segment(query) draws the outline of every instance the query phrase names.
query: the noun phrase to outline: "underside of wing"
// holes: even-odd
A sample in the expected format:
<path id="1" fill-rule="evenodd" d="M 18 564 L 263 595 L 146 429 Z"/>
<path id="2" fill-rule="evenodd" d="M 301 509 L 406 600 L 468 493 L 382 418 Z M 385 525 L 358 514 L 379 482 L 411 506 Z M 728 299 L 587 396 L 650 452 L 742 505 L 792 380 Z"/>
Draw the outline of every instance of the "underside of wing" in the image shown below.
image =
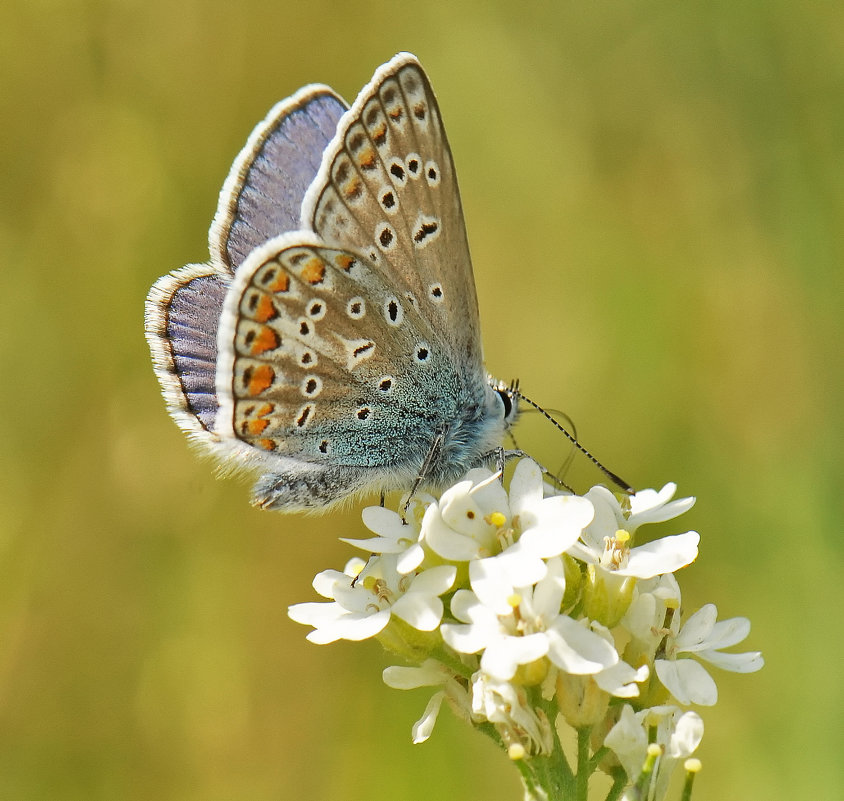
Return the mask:
<path id="1" fill-rule="evenodd" d="M 189 265 L 159 279 L 151 289 L 146 302 L 145 322 L 146 336 L 152 353 L 154 366 L 170 413 L 184 431 L 200 443 L 210 444 L 216 441 L 215 427 L 218 408 L 215 386 L 217 355 L 217 328 L 230 278 L 206 265 Z"/>
<path id="2" fill-rule="evenodd" d="M 348 107 L 346 103 L 327 86 L 314 85 L 305 87 L 291 97 L 279 102 L 255 129 L 235 161 L 221 191 L 217 211 L 209 234 L 212 262 L 234 272 L 252 250 L 277 235 L 298 228 L 303 197 L 319 168 L 324 150 L 336 132 L 337 123 Z"/>
<path id="3" fill-rule="evenodd" d="M 435 96 L 424 72 L 414 56 L 402 53 L 380 68 L 341 120 L 335 137 L 325 153 L 320 170 L 305 198 L 302 210 L 302 225 L 311 228 L 328 244 L 362 254 L 383 272 L 386 280 L 402 282 L 419 300 L 426 296 L 438 301 L 432 314 L 442 337 L 461 358 L 479 368 L 481 357 L 477 301 L 464 221 L 454 165 Z"/>
<path id="4" fill-rule="evenodd" d="M 484 400 L 484 387 L 468 386 L 439 342 L 426 314 L 383 279 L 382 271 L 355 253 L 325 246 L 319 239 L 298 233 L 281 236 L 254 252 L 239 271 L 226 300 L 220 324 L 217 394 L 221 401 L 219 436 L 236 438 L 268 456 L 299 459 L 305 462 L 363 467 L 418 466 L 444 420 L 453 420 L 461 409 Z"/>

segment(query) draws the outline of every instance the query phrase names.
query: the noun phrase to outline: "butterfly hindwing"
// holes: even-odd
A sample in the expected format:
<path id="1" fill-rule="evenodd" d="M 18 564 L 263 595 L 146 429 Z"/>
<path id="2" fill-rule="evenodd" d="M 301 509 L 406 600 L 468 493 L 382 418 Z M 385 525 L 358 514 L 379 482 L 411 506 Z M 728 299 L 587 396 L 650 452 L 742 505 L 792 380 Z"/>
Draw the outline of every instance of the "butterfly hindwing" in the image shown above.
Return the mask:
<path id="1" fill-rule="evenodd" d="M 279 237 L 252 254 L 239 271 L 224 305 L 220 330 L 217 393 L 222 400 L 220 432 L 268 454 L 319 464 L 407 469 L 418 456 L 420 442 L 430 443 L 435 434 L 438 416 L 430 412 L 435 404 L 444 414 L 454 413 L 460 389 L 446 354 L 436 346 L 431 323 L 387 282 L 378 269 L 357 254 L 324 245 L 319 238 L 299 233 Z"/>
<path id="2" fill-rule="evenodd" d="M 217 213 L 211 228 L 211 265 L 189 265 L 161 278 L 152 288 L 146 301 L 145 326 L 155 368 L 171 415 L 193 440 L 213 450 L 219 440 L 214 429 L 218 406 L 215 389 L 218 323 L 233 272 L 254 247 L 283 232 L 297 229 L 302 200 L 320 165 L 322 153 L 347 105 L 332 90 L 323 86 L 309 86 L 277 104 L 253 132 L 234 163 L 221 192 Z"/>
<path id="3" fill-rule="evenodd" d="M 298 228 L 303 197 L 318 170 L 324 150 L 336 132 L 337 123 L 348 107 L 339 96 L 326 86 L 312 84 L 276 105 L 253 131 L 234 163 L 221 191 L 218 208 L 209 233 L 211 257 L 233 273 L 252 250 L 278 234 Z"/>

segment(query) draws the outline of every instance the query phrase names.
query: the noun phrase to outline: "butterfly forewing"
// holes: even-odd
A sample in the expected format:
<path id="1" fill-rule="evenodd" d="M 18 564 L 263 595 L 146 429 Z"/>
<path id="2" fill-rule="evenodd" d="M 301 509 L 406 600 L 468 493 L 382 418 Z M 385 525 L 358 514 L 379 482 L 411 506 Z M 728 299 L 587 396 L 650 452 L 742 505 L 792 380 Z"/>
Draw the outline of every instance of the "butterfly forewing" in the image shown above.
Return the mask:
<path id="1" fill-rule="evenodd" d="M 367 256 L 396 286 L 403 286 L 434 323 L 439 335 L 462 360 L 481 370 L 481 358 L 477 302 L 455 170 L 436 100 L 424 72 L 413 56 L 399 56 L 379 70 L 340 123 L 337 135 L 327 151 L 320 172 L 305 200 L 302 219 L 327 242 Z"/>

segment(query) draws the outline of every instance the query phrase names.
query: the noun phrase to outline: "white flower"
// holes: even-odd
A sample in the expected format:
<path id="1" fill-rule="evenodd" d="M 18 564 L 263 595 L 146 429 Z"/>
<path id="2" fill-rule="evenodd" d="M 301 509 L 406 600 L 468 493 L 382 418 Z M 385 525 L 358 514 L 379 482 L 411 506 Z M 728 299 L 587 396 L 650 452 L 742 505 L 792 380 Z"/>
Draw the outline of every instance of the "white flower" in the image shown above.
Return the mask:
<path id="1" fill-rule="evenodd" d="M 660 680 L 681 704 L 694 703 L 707 706 L 715 705 L 717 698 L 717 686 L 704 667 L 692 659 L 677 658 L 680 654 L 689 653 L 713 665 L 729 671 L 743 673 L 755 672 L 763 667 L 764 661 L 760 652 L 750 652 L 735 654 L 720 653 L 720 649 L 736 645 L 747 637 L 750 631 L 750 622 L 747 618 L 739 617 L 717 622 L 717 610 L 714 604 L 707 604 L 693 614 L 675 635 L 677 626 L 672 620 L 672 633 L 667 636 L 665 647 L 665 658 L 655 659 L 655 670 Z"/>
<path id="2" fill-rule="evenodd" d="M 478 468 L 468 472 L 465 478 L 444 492 L 438 503 L 433 503 L 427 508 L 422 523 L 422 538 L 435 553 L 447 560 L 459 562 L 491 555 L 501 551 L 498 534 L 510 518 L 507 494 L 499 479 L 501 474 L 493 474 L 489 470 Z"/>
<path id="3" fill-rule="evenodd" d="M 678 609 L 681 604 L 681 595 L 679 585 L 672 574 L 666 574 L 657 578 L 640 582 L 636 589 L 636 595 L 629 607 L 622 621 L 623 627 L 631 636 L 631 646 L 627 651 L 634 653 L 633 661 L 638 662 L 642 659 L 652 663 L 657 648 L 668 631 L 664 627 L 667 608 Z"/>
<path id="4" fill-rule="evenodd" d="M 471 470 L 465 479 L 446 491 L 439 502 L 429 505 L 423 520 L 421 538 L 436 554 L 450 561 L 471 561 L 497 555 L 503 550 L 509 550 L 525 559 L 540 559 L 559 555 L 575 541 L 592 518 L 592 504 L 584 498 L 575 496 L 559 496 L 545 497 L 541 470 L 531 459 L 522 459 L 516 467 L 511 481 L 509 498 L 500 481 L 500 474 L 481 469 Z"/>
<path id="5" fill-rule="evenodd" d="M 639 695 L 639 689 L 638 684 L 647 680 L 650 674 L 648 666 L 644 665 L 637 669 L 625 662 L 620 660 L 592 676 L 597 685 L 603 690 L 611 695 L 618 697 L 634 697 Z M 615 647 L 611 631 L 597 622 L 593 622 L 590 627 L 593 632 Z"/>
<path id="6" fill-rule="evenodd" d="M 635 783 L 639 777 L 646 757 L 650 731 L 655 725 L 656 729 L 655 742 L 664 749 L 656 771 L 656 785 L 653 799 L 663 798 L 674 767 L 678 759 L 685 759 L 695 751 L 703 737 L 703 721 L 697 713 L 690 711 L 685 712 L 674 706 L 655 707 L 635 713 L 629 705 L 625 705 L 620 718 L 604 739 L 604 744 L 614 751 L 625 770 L 631 783 Z"/>
<path id="7" fill-rule="evenodd" d="M 643 490 L 630 498 L 631 512 L 627 519 L 615 495 L 603 487 L 593 487 L 586 495 L 594 507 L 594 518 L 581 535 L 582 542 L 576 543 L 567 550 L 570 555 L 589 564 L 595 565 L 618 576 L 628 576 L 644 579 L 672 572 L 691 563 L 697 556 L 700 536 L 694 531 L 664 538 L 631 548 L 629 544 L 636 529 L 645 523 L 671 519 L 693 506 L 694 498 L 687 498 L 667 503 L 677 487 L 669 483 L 658 494 L 653 490 Z"/>
<path id="8" fill-rule="evenodd" d="M 397 513 L 380 506 L 366 507 L 362 512 L 362 518 L 365 526 L 378 536 L 373 538 L 363 539 L 340 538 L 345 542 L 371 553 L 397 554 L 397 571 L 404 575 L 416 570 L 424 559 L 424 550 L 420 542 L 421 525 L 420 520 L 427 506 L 436 502 L 431 496 L 420 493 L 413 497 L 404 519 Z"/>
<path id="9" fill-rule="evenodd" d="M 493 677 L 504 680 L 512 678 L 519 665 L 527 664 L 547 655 L 552 662 L 566 672 L 580 675 L 596 673 L 616 663 L 618 655 L 612 645 L 581 623 L 559 613 L 566 584 L 561 558 L 548 559 L 546 576 L 532 586 L 519 587 L 507 596 L 512 587 L 506 582 L 485 582 L 477 587 L 482 596 L 472 591 L 458 589 L 451 601 L 451 612 L 462 624 L 442 624 L 441 629 L 444 641 L 461 654 L 482 652 L 481 669 Z"/>
<path id="10" fill-rule="evenodd" d="M 288 614 L 294 621 L 315 627 L 307 637 L 312 643 L 325 644 L 339 639 L 360 640 L 374 636 L 383 630 L 394 613 L 419 631 L 433 631 L 440 623 L 444 606 L 438 596 L 450 589 L 456 577 L 456 567 L 447 565 L 434 567 L 414 575 L 402 575 L 396 570 L 397 555 L 383 555 L 371 559 L 353 583 L 349 574 L 329 571 L 318 574 L 313 584 L 318 593 L 334 601 L 326 603 L 306 603 L 290 606 Z"/>
<path id="11" fill-rule="evenodd" d="M 535 557 L 544 558 L 559 556 L 576 542 L 593 518 L 594 510 L 591 503 L 585 498 L 572 495 L 554 495 L 544 498 L 544 492 L 547 488 L 542 479 L 542 471 L 536 463 L 529 459 L 522 459 L 516 467 L 510 485 L 510 506 L 513 524 L 519 531 L 518 542 L 509 550 L 526 552 Z"/>
<path id="12" fill-rule="evenodd" d="M 529 704 L 524 688 L 491 676 L 482 671 L 477 671 L 472 678 L 472 707 L 475 717 L 495 724 L 506 746 L 521 745 L 528 754 L 550 754 L 553 749 L 553 733 L 547 717 Z"/>
<path id="13" fill-rule="evenodd" d="M 385 683 L 395 689 L 413 689 L 429 686 L 442 688 L 431 697 L 422 716 L 412 727 L 412 740 L 415 744 L 423 742 L 429 738 L 435 724 L 443 700 L 448 698 L 453 709 L 468 720 L 472 710 L 468 692 L 455 678 L 453 673 L 445 666 L 433 659 L 427 659 L 420 667 L 390 666 L 381 673 Z"/>

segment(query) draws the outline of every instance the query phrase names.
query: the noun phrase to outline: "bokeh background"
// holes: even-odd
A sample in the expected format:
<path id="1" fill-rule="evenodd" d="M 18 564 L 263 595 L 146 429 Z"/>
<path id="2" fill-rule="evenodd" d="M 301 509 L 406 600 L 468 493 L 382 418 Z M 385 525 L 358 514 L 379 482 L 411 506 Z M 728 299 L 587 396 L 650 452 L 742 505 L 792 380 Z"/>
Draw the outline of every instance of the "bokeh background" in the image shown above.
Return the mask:
<path id="1" fill-rule="evenodd" d="M 375 643 L 314 647 L 285 615 L 288 604 L 312 599 L 312 574 L 344 563 L 351 552 L 336 536 L 360 536 L 359 507 L 324 517 L 285 516 L 252 510 L 243 483 L 215 480 L 165 413 L 142 334 L 143 297 L 158 275 L 207 255 L 206 234 L 227 169 L 252 127 L 275 101 L 313 80 L 331 84 L 350 101 L 378 65 L 403 48 L 419 54 L 436 88 L 457 162 L 475 264 L 489 370 L 574 418 L 582 439 L 604 462 L 639 487 L 673 482 L 700 501 L 686 519 L 655 534 L 695 528 L 703 535 L 700 561 L 680 575 L 689 609 L 714 600 L 723 616 L 748 615 L 754 623 L 748 647 L 763 650 L 768 666 L 755 676 L 718 675 L 722 699 L 708 710 L 696 799 L 842 798 L 841 276 L 844 221 L 844 11 L 838 2 L 468 2 L 140 0 L 6 0 L 0 7 L 0 319 L 0 799 L 184 799 L 403 798 L 519 799 L 517 772 L 485 741 L 444 712 L 431 742 L 413 747 L 409 731 L 429 695 L 388 690 L 379 678 L 387 659 Z M 522 442 L 551 464 L 567 455 L 565 443 L 529 422 Z"/>

